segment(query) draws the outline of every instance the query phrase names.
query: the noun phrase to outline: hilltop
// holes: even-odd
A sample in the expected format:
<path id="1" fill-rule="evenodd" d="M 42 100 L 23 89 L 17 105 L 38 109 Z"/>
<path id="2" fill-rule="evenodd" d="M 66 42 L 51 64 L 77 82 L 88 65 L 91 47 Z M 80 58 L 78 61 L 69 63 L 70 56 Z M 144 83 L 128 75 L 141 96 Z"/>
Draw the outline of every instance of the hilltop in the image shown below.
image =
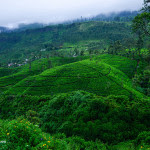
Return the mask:
<path id="1" fill-rule="evenodd" d="M 137 97 L 139 98 L 144 96 L 138 92 L 133 88 L 131 79 L 132 75 L 136 69 L 137 62 L 120 56 L 106 55 L 100 55 L 95 57 L 91 60 L 86 57 L 79 57 L 65 59 L 63 58 L 55 58 L 51 59 L 51 66 L 50 70 L 48 67 L 48 59 L 44 59 L 37 61 L 33 62 L 31 66 L 32 66 L 31 71 L 29 65 L 22 67 L 17 73 L 0 78 L 1 84 L 1 89 L 5 94 L 16 95 L 20 94 L 39 95 L 47 95 L 51 94 L 54 95 L 58 93 L 63 93 L 71 91 L 82 90 L 93 93 L 103 96 L 107 96 L 111 94 L 116 95 L 125 95 L 129 97 Z M 138 68 L 141 69 L 143 68 Z"/>

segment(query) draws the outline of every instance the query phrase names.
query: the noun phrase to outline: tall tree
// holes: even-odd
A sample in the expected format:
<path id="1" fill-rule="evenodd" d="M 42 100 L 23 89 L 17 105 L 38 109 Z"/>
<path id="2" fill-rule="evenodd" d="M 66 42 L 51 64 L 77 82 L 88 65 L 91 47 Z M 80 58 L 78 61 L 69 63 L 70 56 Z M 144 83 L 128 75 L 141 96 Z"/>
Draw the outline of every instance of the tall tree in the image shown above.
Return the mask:
<path id="1" fill-rule="evenodd" d="M 150 0 L 144 0 L 144 5 L 142 9 L 142 11 L 146 12 L 150 12 L 150 7 L 149 3 L 150 5 Z"/>
<path id="2" fill-rule="evenodd" d="M 50 59 L 49 54 L 47 54 L 47 67 L 48 69 L 52 68 L 52 63 Z"/>
<path id="3" fill-rule="evenodd" d="M 149 3 L 150 5 L 150 0 L 144 0 L 144 5 L 142 9 L 141 10 L 142 13 L 139 14 L 134 18 L 132 28 L 134 32 L 139 34 L 139 32 L 144 36 L 150 36 L 150 8 Z"/>
<path id="4" fill-rule="evenodd" d="M 29 64 L 29 72 L 31 72 L 32 64 L 32 60 L 30 58 L 28 62 Z"/>

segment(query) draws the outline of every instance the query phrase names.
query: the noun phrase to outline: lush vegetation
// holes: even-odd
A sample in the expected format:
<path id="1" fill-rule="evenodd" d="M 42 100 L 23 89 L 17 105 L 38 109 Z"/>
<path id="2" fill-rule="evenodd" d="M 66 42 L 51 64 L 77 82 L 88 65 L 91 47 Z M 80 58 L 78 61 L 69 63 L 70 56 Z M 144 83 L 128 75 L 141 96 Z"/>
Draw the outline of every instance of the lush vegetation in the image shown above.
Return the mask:
<path id="1" fill-rule="evenodd" d="M 60 49 L 64 49 L 69 48 L 64 45 L 66 43 L 77 43 L 81 41 L 87 41 L 88 43 L 93 40 L 99 40 L 100 45 L 98 46 L 102 49 L 107 48 L 109 44 L 112 41 L 129 39 L 133 40 L 137 38 L 131 34 L 131 24 L 127 23 L 111 22 L 84 22 L 82 23 L 76 23 L 67 25 L 63 25 L 49 26 L 44 28 L 31 30 L 21 31 L 23 32 L 1 33 L 0 36 L 0 59 L 1 65 L 5 65 L 5 63 L 11 63 L 11 62 L 20 64 L 21 63 L 22 63 L 27 59 L 35 60 L 36 59 L 44 56 L 52 51 Z M 44 52 L 39 50 L 46 49 L 46 52 Z M 8 55 L 7 55 L 10 51 L 12 52 Z"/>
<path id="2" fill-rule="evenodd" d="M 43 145 L 53 149 L 62 149 L 61 146 L 76 149 L 86 149 L 86 147 L 92 149 L 98 149 L 102 148 L 106 149 L 110 149 L 117 146 L 109 146 L 111 145 L 115 145 L 121 142 L 130 140 L 131 142 L 126 146 L 129 147 L 138 148 L 139 144 L 145 148 L 149 148 L 149 131 L 149 121 L 150 112 L 149 108 L 150 104 L 149 101 L 143 99 L 143 100 L 138 99 L 134 100 L 129 99 L 127 96 L 116 96 L 110 95 L 107 97 L 101 97 L 96 95 L 81 91 L 71 92 L 72 93 L 59 94 L 55 96 L 31 96 L 25 95 L 12 97 L 8 96 L 1 97 L 0 102 L 1 106 L 1 118 L 6 119 L 13 120 L 11 121 L 1 121 L 1 140 L 6 140 L 8 144 L 3 144 L 3 149 L 23 148 L 30 149 L 34 147 L 38 148 Z M 42 133 L 41 129 L 48 133 L 50 134 Z M 21 118 L 16 119 L 14 118 L 21 116 Z M 96 143 L 91 142 L 96 140 Z M 108 143 L 108 145 L 103 143 Z M 42 129 L 37 128 L 39 127 Z"/>
<path id="3" fill-rule="evenodd" d="M 46 149 L 61 150 L 150 150 L 150 63 L 149 10 L 149 1 L 145 1 L 142 11 L 134 18 L 133 23 L 129 22 L 133 19 L 125 13 L 109 18 L 104 17 L 106 22 L 99 20 L 99 15 L 95 19 L 98 21 L 83 20 L 83 18 L 71 24 L 66 24 L 43 27 L 39 24 L 35 24 L 29 26 L 30 30 L 25 29 L 29 28 L 23 25 L 20 29 L 13 32 L 6 32 L 0 33 L 0 150 L 42 150 Z M 136 33 L 132 35 L 131 31 Z"/>

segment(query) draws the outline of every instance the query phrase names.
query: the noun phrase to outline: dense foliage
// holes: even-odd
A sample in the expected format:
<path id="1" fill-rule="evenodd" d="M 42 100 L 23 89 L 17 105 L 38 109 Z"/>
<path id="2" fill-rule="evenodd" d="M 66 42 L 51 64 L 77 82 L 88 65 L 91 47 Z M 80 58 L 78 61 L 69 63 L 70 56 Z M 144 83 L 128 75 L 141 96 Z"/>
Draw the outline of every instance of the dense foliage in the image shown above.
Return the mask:
<path id="1" fill-rule="evenodd" d="M 19 64 L 19 63 L 23 63 L 24 60 L 28 58 L 33 60 L 40 57 L 43 53 L 45 57 L 46 55 L 51 53 L 49 52 L 60 49 L 62 48 L 65 49 L 67 48 L 63 45 L 66 43 L 77 43 L 81 41 L 85 41 L 98 40 L 100 41 L 101 49 L 107 48 L 110 42 L 113 41 L 126 39 L 130 38 L 132 41 L 135 37 L 131 34 L 131 25 L 127 23 L 121 22 L 123 23 L 113 22 L 86 22 L 82 23 L 75 23 L 67 25 L 60 25 L 50 26 L 43 28 L 31 30 L 21 31 L 23 32 L 1 33 L 0 36 L 0 63 L 2 63 L 2 65 L 13 62 Z M 46 49 L 46 52 L 41 52 L 42 49 Z"/>
<path id="2" fill-rule="evenodd" d="M 21 25 L 20 29 L 13 32 L 6 32 L 0 33 L 0 150 L 102 150 L 146 150 L 150 149 L 150 62 L 149 15 L 149 0 L 144 3 L 143 11 L 134 18 L 132 25 L 133 31 L 135 35 L 131 33 L 131 22 L 129 22 L 137 12 L 123 12 L 119 14 L 112 14 L 108 17 L 101 15 L 94 18 L 99 21 L 84 20 L 84 17 L 72 23 L 61 24 L 44 27 L 40 24 L 34 24 L 27 26 Z M 0 30 L 5 30 L 1 27 Z"/>
<path id="3" fill-rule="evenodd" d="M 61 94 L 54 96 L 26 96 L 28 95 L 13 97 L 1 97 L 0 105 L 1 111 L 1 117 L 6 118 L 12 119 L 16 116 L 22 116 L 22 117 L 12 121 L 6 126 L 1 126 L 1 133 L 3 133 L 2 140 L 7 140 L 8 144 L 3 144 L 7 149 L 15 147 L 21 148 L 25 148 L 28 144 L 29 148 L 38 147 L 46 144 L 52 148 L 57 149 L 57 144 L 53 145 L 53 142 L 49 144 L 47 142 L 48 138 L 42 142 L 40 138 L 44 139 L 41 130 L 36 126 L 40 126 L 45 132 L 52 134 L 65 133 L 69 137 L 76 135 L 76 136 L 81 137 L 89 141 L 94 141 L 97 139 L 101 140 L 99 147 L 106 147 L 101 143 L 117 144 L 117 143 L 136 139 L 134 146 L 137 147 L 142 144 L 145 147 L 149 146 L 149 142 L 148 133 L 150 127 L 149 122 L 150 111 L 149 109 L 150 105 L 149 101 L 137 99 L 138 100 L 129 100 L 129 98 L 125 96 L 115 96 L 111 95 L 107 97 L 101 97 L 85 92 L 81 91 L 77 91 L 71 93 Z M 86 147 L 86 142 L 80 138 L 70 138 L 70 140 L 81 142 L 82 141 L 81 147 Z M 66 140 L 64 136 L 56 136 L 58 139 L 62 137 Z M 92 142 L 90 143 L 91 148 L 92 150 Z M 93 145 L 94 147 L 99 145 Z"/>

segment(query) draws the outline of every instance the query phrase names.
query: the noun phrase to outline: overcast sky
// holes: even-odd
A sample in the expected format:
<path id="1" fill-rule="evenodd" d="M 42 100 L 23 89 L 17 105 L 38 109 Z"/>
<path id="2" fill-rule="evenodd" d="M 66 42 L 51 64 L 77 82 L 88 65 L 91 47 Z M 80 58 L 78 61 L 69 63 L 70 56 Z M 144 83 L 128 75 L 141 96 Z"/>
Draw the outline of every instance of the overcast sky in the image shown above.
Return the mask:
<path id="1" fill-rule="evenodd" d="M 54 22 L 58 22 L 71 19 L 80 18 L 81 16 L 86 17 L 92 16 L 96 15 L 100 13 L 108 13 L 113 11 L 132 10 L 137 10 L 141 8 L 143 3 L 143 0 L 0 0 L 0 26 L 6 26 L 13 27 L 17 25 L 19 23 L 27 23 L 40 22 L 45 23 Z"/>

